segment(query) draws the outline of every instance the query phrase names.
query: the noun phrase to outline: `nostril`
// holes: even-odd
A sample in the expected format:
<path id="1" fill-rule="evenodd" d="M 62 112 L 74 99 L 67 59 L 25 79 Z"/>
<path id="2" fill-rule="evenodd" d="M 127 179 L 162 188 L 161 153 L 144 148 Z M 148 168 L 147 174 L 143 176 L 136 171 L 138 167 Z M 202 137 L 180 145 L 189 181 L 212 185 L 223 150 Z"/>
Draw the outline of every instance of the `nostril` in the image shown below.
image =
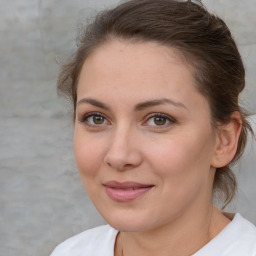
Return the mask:
<path id="1" fill-rule="evenodd" d="M 121 171 L 134 168 L 134 167 L 138 166 L 138 161 L 128 157 L 126 158 L 114 158 L 106 157 L 105 159 L 105 163 L 110 167 L 116 170 Z"/>
<path id="2" fill-rule="evenodd" d="M 128 140 L 121 140 L 120 138 L 117 140 L 113 140 L 113 143 L 106 153 L 104 160 L 105 164 L 106 164 L 110 167 L 116 170 L 125 170 L 133 168 L 138 166 L 142 161 L 142 156 L 140 152 L 137 147 L 134 147 L 134 145 L 130 143 L 128 146 L 127 141 Z"/>

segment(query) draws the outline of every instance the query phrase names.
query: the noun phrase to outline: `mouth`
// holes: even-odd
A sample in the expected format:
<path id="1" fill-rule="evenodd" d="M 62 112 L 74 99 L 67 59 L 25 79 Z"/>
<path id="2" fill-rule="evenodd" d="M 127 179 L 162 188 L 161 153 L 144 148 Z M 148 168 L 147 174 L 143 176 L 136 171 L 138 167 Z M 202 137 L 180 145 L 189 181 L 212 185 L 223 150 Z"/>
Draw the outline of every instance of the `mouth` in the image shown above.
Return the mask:
<path id="1" fill-rule="evenodd" d="M 143 184 L 135 182 L 124 182 L 110 181 L 103 184 L 105 187 L 106 193 L 112 200 L 120 202 L 125 202 L 129 201 L 134 200 L 139 197 L 150 191 L 154 186 L 155 185 L 149 184 Z"/>

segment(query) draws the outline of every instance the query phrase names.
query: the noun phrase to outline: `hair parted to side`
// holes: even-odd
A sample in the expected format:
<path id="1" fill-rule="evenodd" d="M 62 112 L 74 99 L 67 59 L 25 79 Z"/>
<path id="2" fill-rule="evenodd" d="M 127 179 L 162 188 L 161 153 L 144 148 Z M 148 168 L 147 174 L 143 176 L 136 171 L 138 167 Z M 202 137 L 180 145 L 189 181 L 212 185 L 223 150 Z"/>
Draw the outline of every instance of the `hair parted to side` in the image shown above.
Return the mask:
<path id="1" fill-rule="evenodd" d="M 157 0 L 130 0 L 112 9 L 101 12 L 95 18 L 89 25 L 85 27 L 80 36 L 78 48 L 70 62 L 62 66 L 59 75 L 57 84 L 59 93 L 68 97 L 73 102 L 74 114 L 76 110 L 77 92 L 77 86 L 81 70 L 84 62 L 89 55 L 98 47 L 114 38 L 141 42 L 145 41 L 153 41 L 163 45 L 177 49 L 185 58 L 192 68 L 194 77 L 197 83 L 199 92 L 207 98 L 211 109 L 212 121 L 214 128 L 219 124 L 224 124 L 229 122 L 233 112 L 237 111 L 241 113 L 243 123 L 236 154 L 231 164 L 235 163 L 239 159 L 243 152 L 246 144 L 248 131 L 253 132 L 251 127 L 246 119 L 247 113 L 239 106 L 238 97 L 245 85 L 245 69 L 236 45 L 226 24 L 218 17 L 209 13 L 200 1 Z M 223 194 L 225 206 L 231 201 L 235 194 L 237 186 L 236 179 L 229 165 L 217 169 L 214 182 L 214 191 Z"/>

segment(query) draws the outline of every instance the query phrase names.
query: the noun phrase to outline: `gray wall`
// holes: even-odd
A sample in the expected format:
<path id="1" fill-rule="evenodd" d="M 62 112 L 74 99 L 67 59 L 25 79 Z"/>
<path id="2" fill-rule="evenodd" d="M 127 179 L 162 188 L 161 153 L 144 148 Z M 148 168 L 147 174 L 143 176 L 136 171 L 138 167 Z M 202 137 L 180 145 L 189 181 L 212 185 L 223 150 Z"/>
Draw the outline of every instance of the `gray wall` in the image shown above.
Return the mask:
<path id="1" fill-rule="evenodd" d="M 55 246 L 66 238 L 88 228 L 99 224 L 104 223 L 89 201 L 79 178 L 74 162 L 72 150 L 72 126 L 70 106 L 62 100 L 57 98 L 55 86 L 58 67 L 55 61 L 56 56 L 60 59 L 65 59 L 75 47 L 75 38 L 78 26 L 99 9 L 118 1 L 68 0 L 14 0 L 8 1 L 0 0 L 0 159 L 0 255 L 9 256 L 48 256 Z M 228 24 L 233 32 L 245 61 L 247 72 L 247 88 L 243 97 L 246 106 L 252 113 L 256 114 L 256 29 L 256 0 L 206 0 L 205 2 L 209 9 L 221 15 Z M 230 210 L 237 210 L 256 223 L 256 190 L 254 184 L 256 177 L 255 164 L 256 146 L 249 145 L 243 159 L 237 167 L 237 174 L 240 182 L 239 195 L 232 205 Z"/>

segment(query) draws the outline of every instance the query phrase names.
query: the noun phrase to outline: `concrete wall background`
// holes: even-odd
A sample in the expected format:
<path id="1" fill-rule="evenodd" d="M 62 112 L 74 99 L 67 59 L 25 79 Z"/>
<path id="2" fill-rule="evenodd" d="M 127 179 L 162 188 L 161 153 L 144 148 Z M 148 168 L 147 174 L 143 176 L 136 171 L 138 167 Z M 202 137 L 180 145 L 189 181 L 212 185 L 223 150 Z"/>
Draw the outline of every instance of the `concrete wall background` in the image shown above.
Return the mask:
<path id="1" fill-rule="evenodd" d="M 18 0 L 6 1 L 0 0 L 0 162 L 0 255 L 11 256 L 44 256 L 49 255 L 55 246 L 66 238 L 90 227 L 104 222 L 89 201 L 78 175 L 72 154 L 72 122 L 68 104 L 57 97 L 55 85 L 58 68 L 55 59 L 57 54 L 61 60 L 70 54 L 75 45 L 75 38 L 79 24 L 101 8 L 114 4 L 119 1 L 91 0 Z M 256 29 L 256 0 L 241 0 L 204 0 L 209 9 L 218 14 L 228 23 L 238 43 L 247 68 L 247 88 L 242 98 L 246 106 L 252 113 L 256 114 Z M 231 210 L 235 210 L 240 212 L 256 224 L 256 191 L 254 183 L 256 179 L 256 147 L 255 143 L 248 146 L 245 155 L 237 167 L 237 173 L 240 184 L 238 197 L 231 206 Z"/>

